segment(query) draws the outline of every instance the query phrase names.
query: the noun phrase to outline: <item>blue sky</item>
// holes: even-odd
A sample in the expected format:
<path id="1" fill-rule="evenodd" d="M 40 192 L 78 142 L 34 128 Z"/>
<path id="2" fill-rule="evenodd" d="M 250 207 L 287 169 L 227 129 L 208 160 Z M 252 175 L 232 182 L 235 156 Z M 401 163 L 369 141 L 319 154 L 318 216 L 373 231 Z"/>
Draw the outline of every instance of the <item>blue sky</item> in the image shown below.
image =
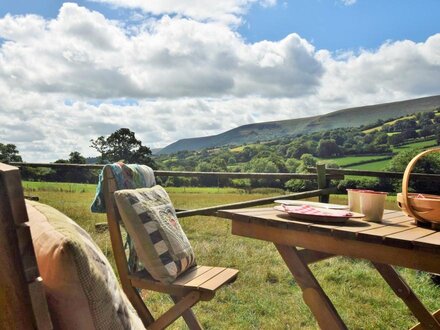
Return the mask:
<path id="1" fill-rule="evenodd" d="M 224 0 L 220 1 L 204 0 L 100 0 L 73 2 L 45 0 L 0 1 L 0 123 L 0 143 L 15 143 L 25 161 L 50 161 L 67 157 L 71 151 L 79 151 L 87 156 L 94 156 L 88 141 L 102 135 L 107 136 L 120 127 L 129 127 L 148 147 L 161 147 L 183 138 L 212 135 L 249 123 L 297 118 L 322 114 L 344 108 L 389 102 L 440 94 L 440 22 L 436 16 L 440 11 L 440 1 L 436 0 Z"/>
<path id="2" fill-rule="evenodd" d="M 331 50 L 369 48 L 378 48 L 385 40 L 397 40 L 408 39 L 419 42 L 439 31 L 440 0 L 360 0 L 349 6 L 335 0 L 296 0 L 282 3 L 270 8 L 264 8 L 260 6 L 253 6 L 246 16 L 246 23 L 238 30 L 250 41 L 256 41 L 265 39 L 277 40 L 294 31 L 311 42 L 318 48 L 323 48 Z"/>

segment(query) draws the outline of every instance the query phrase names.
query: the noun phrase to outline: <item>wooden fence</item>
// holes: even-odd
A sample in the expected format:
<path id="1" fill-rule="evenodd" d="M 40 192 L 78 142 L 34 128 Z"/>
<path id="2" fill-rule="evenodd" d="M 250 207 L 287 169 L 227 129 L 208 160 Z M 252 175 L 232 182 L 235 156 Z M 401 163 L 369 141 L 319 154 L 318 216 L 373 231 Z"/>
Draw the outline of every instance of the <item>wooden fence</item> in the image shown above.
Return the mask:
<path id="1" fill-rule="evenodd" d="M 347 175 L 356 176 L 363 176 L 383 178 L 399 179 L 403 179 L 403 173 L 399 172 L 364 171 L 360 170 L 340 169 L 326 169 L 324 164 L 319 164 L 314 168 L 308 168 L 310 173 L 264 173 L 220 172 L 200 172 L 178 171 L 167 171 L 155 170 L 154 172 L 157 177 L 204 177 L 220 179 L 222 178 L 265 179 L 284 179 L 317 180 L 318 189 L 310 191 L 289 194 L 236 203 L 220 205 L 192 210 L 178 210 L 179 217 L 184 217 L 198 215 L 215 215 L 218 210 L 223 209 L 233 209 L 264 205 L 269 204 L 278 199 L 290 199 L 292 200 L 313 197 L 319 197 L 320 202 L 328 202 L 330 194 L 337 193 L 337 188 L 329 186 L 330 180 L 343 180 Z M 42 163 L 21 163 L 15 162 L 9 164 L 20 167 L 40 167 L 58 169 L 100 169 L 105 165 L 97 164 L 88 164 Z M 429 180 L 433 182 L 440 182 L 440 175 L 415 173 L 411 175 L 411 178 L 422 180 Z"/>

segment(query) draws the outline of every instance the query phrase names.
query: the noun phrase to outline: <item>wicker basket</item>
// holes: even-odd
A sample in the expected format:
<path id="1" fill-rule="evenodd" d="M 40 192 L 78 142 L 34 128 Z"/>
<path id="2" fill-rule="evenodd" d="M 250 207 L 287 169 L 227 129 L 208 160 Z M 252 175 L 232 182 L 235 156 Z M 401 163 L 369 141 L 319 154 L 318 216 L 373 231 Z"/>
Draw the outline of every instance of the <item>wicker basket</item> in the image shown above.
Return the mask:
<path id="1" fill-rule="evenodd" d="M 416 219 L 417 224 L 423 225 L 424 224 L 431 224 L 438 230 L 440 223 L 440 196 L 436 195 L 412 193 L 408 193 L 408 188 L 411 171 L 413 170 L 418 160 L 428 154 L 435 152 L 440 152 L 440 148 L 434 148 L 423 152 L 414 157 L 407 166 L 403 176 L 402 187 L 402 193 L 397 194 L 397 201 L 399 206 L 405 214 Z"/>

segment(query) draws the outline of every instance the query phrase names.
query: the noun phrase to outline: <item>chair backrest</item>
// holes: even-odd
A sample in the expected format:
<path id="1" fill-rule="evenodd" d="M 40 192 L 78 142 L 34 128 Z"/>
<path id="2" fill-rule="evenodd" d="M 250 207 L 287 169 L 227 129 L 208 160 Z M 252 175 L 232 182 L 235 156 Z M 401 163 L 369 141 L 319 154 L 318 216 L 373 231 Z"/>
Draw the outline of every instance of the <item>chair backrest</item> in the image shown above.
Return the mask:
<path id="1" fill-rule="evenodd" d="M 117 183 L 111 168 L 108 166 L 103 169 L 103 188 L 109 232 L 116 265 L 120 279 L 122 288 L 140 317 L 146 326 L 154 322 L 154 318 L 146 307 L 142 299 L 135 288 L 133 287 L 129 278 L 130 272 L 127 260 L 120 224 L 122 220 L 115 201 L 114 194 L 117 189 Z"/>
<path id="2" fill-rule="evenodd" d="M 42 281 L 38 268 L 29 227 L 26 223 L 28 219 L 19 170 L 15 167 L 0 163 L 0 286 L 0 329 L 53 329 Z"/>
<path id="3" fill-rule="evenodd" d="M 105 167 L 103 175 L 103 187 L 106 209 L 109 230 L 115 261 L 121 280 L 124 289 L 124 285 L 129 285 L 129 283 L 123 283 L 129 274 L 129 269 L 125 251 L 123 239 L 120 226 L 121 218 L 114 199 L 114 193 L 117 189 L 117 185 L 116 180 L 110 167 Z"/>

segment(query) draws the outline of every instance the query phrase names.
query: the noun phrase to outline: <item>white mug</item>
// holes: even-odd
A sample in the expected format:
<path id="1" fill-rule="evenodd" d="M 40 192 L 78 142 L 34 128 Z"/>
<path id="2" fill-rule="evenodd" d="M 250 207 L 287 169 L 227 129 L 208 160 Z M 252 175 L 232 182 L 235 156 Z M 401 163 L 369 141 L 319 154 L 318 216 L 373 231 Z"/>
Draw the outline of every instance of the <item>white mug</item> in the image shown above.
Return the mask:
<path id="1" fill-rule="evenodd" d="M 349 209 L 350 211 L 359 213 L 361 212 L 360 207 L 360 196 L 361 192 L 367 191 L 369 190 L 357 189 L 347 189 L 348 197 L 348 203 Z"/>
<path id="2" fill-rule="evenodd" d="M 377 222 L 381 222 L 383 215 L 387 193 L 386 192 L 366 191 L 361 191 L 359 195 L 360 195 L 360 212 L 366 216 L 363 219 L 367 221 Z"/>

